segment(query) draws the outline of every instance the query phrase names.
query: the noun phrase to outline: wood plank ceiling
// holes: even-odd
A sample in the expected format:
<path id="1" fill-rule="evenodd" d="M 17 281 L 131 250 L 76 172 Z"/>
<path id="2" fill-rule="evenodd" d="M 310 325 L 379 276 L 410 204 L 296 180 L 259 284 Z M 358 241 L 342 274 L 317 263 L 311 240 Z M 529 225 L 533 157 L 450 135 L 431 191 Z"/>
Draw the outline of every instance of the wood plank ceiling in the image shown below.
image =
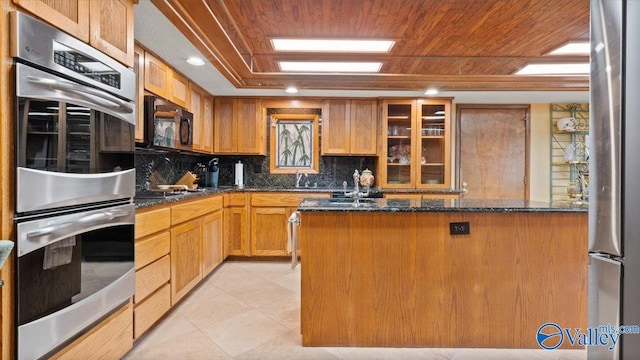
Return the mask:
<path id="1" fill-rule="evenodd" d="M 589 41 L 589 0 L 270 0 L 152 0 L 153 4 L 183 33 L 233 85 L 239 88 L 283 88 L 289 85 L 311 89 L 418 90 L 434 87 L 442 91 L 525 90 L 531 91 L 574 90 L 588 90 L 588 75 L 525 76 L 512 74 L 529 63 L 567 62 L 589 62 L 589 56 L 550 56 L 548 52 L 570 41 Z M 274 37 L 307 38 L 391 39 L 397 41 L 389 54 L 327 54 L 291 52 L 275 53 L 269 40 Z M 363 75 L 330 75 L 286 74 L 281 72 L 277 62 L 282 60 L 293 61 L 379 61 L 383 64 L 380 73 Z"/>

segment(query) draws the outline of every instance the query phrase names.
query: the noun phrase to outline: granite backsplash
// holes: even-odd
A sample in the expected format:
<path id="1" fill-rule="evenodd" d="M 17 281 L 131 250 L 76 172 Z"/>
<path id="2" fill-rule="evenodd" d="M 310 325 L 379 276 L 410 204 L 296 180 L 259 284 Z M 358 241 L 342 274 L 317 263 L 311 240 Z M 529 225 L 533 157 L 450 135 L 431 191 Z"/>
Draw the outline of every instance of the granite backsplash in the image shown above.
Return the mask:
<path id="1" fill-rule="evenodd" d="M 245 186 L 249 187 L 272 186 L 278 186 L 291 187 L 295 186 L 295 174 L 270 174 L 269 169 L 269 156 L 202 156 L 171 152 L 165 153 L 136 152 L 135 160 L 136 170 L 136 191 L 141 191 L 146 180 L 153 171 L 157 171 L 168 184 L 173 184 L 187 171 L 196 171 L 198 163 L 206 164 L 213 157 L 219 158 L 220 173 L 219 178 L 219 186 L 234 186 L 234 165 L 239 160 L 243 162 Z M 322 156 L 320 160 L 320 172 L 316 174 L 310 174 L 307 178 L 302 180 L 301 184 L 308 180 L 310 186 L 316 184 L 320 186 L 341 187 L 344 180 L 349 181 L 349 187 L 352 187 L 352 174 L 355 169 L 362 170 L 369 168 L 376 174 L 375 167 L 376 157 L 352 157 Z"/>
<path id="2" fill-rule="evenodd" d="M 291 187 L 295 186 L 295 174 L 270 174 L 269 169 L 269 154 L 265 156 L 221 156 L 209 155 L 205 156 L 192 154 L 141 149 L 137 149 L 135 155 L 136 179 L 136 191 L 142 191 L 146 180 L 152 172 L 157 171 L 168 184 L 173 184 L 188 171 L 196 171 L 198 164 L 206 164 L 211 158 L 218 157 L 220 167 L 219 186 L 234 186 L 234 164 L 240 160 L 244 164 L 244 181 L 246 187 L 278 186 Z M 376 176 L 376 157 L 348 156 L 321 156 L 319 163 L 320 169 L 318 174 L 311 174 L 300 182 L 304 184 L 307 180 L 310 186 L 316 185 L 323 187 L 341 187 L 344 180 L 348 181 L 349 187 L 353 186 L 352 176 L 354 169 L 363 170 L 368 167 Z M 267 115 L 278 113 L 319 113 L 320 109 L 267 109 Z M 267 150 L 269 136 L 267 132 Z"/>

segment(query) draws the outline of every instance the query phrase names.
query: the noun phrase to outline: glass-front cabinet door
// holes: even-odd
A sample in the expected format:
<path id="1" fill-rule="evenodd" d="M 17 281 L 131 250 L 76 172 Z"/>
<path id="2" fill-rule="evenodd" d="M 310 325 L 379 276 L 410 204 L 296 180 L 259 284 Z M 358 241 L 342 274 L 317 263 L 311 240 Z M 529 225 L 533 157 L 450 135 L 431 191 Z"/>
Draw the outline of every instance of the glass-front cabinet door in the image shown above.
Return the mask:
<path id="1" fill-rule="evenodd" d="M 450 102 L 439 100 L 417 100 L 418 109 L 417 120 L 419 125 L 417 137 L 421 146 L 416 158 L 420 162 L 416 185 L 419 188 L 450 188 L 450 145 L 449 141 L 450 137 Z"/>
<path id="2" fill-rule="evenodd" d="M 439 189 L 450 188 L 450 111 L 451 101 L 447 99 L 423 99 L 409 100 L 386 100 L 382 101 L 383 111 L 383 150 L 386 156 L 379 159 L 380 185 L 387 188 L 430 188 Z"/>
<path id="3" fill-rule="evenodd" d="M 399 101 L 392 103 L 385 102 L 383 114 L 384 120 L 384 130 L 386 130 L 385 144 L 386 152 L 386 165 L 380 167 L 383 171 L 386 170 L 386 185 L 389 187 L 410 187 L 414 184 L 413 177 L 415 163 L 412 162 L 413 132 L 414 125 L 415 109 L 411 101 Z"/>

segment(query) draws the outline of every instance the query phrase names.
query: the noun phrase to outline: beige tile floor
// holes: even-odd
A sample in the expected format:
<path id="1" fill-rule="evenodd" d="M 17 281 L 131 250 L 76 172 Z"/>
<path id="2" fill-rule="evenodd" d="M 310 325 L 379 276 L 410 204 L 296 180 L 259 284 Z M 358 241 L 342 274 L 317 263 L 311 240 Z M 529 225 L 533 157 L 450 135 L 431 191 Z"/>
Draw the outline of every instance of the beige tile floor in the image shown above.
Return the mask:
<path id="1" fill-rule="evenodd" d="M 417 348 L 318 348 L 302 347 L 299 331 L 300 312 L 300 265 L 293 271 L 287 262 L 233 261 L 224 263 L 217 269 L 195 290 L 179 304 L 128 353 L 124 360 L 145 359 L 275 359 L 279 360 L 294 359 L 432 359 L 436 360 L 495 359 L 552 359 L 573 360 L 586 359 L 586 350 L 553 350 L 447 349 Z"/>

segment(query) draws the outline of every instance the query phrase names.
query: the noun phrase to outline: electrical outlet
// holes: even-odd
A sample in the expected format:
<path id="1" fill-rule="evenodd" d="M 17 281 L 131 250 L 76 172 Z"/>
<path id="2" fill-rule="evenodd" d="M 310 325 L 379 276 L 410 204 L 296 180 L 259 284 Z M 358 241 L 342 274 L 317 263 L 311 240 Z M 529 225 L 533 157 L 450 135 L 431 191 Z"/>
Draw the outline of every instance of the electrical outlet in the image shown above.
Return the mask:
<path id="1" fill-rule="evenodd" d="M 456 222 L 454 223 L 450 223 L 450 235 L 466 235 L 470 234 L 470 226 L 469 222 Z"/>

